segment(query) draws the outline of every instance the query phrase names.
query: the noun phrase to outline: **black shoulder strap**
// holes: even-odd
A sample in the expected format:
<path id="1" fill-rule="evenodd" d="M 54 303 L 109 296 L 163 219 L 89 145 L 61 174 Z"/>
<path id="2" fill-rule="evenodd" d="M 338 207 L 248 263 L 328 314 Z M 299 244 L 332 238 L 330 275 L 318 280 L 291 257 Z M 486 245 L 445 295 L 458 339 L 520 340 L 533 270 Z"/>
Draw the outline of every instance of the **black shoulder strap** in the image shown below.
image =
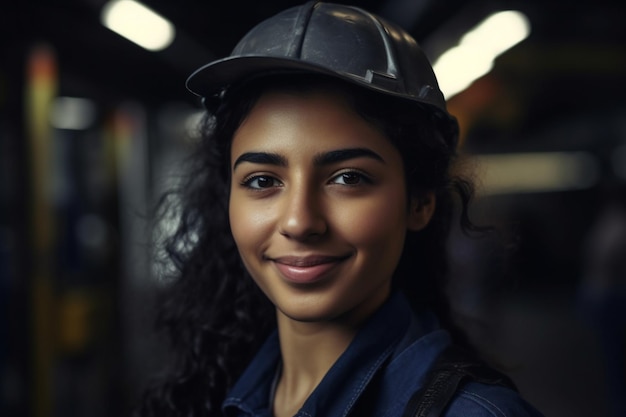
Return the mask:
<path id="1" fill-rule="evenodd" d="M 491 368 L 460 348 L 452 346 L 445 350 L 440 356 L 428 375 L 425 385 L 413 394 L 406 406 L 402 417 L 440 417 L 460 386 L 467 381 L 471 380 L 487 384 L 500 385 L 516 390 L 515 386 L 509 377 Z"/>

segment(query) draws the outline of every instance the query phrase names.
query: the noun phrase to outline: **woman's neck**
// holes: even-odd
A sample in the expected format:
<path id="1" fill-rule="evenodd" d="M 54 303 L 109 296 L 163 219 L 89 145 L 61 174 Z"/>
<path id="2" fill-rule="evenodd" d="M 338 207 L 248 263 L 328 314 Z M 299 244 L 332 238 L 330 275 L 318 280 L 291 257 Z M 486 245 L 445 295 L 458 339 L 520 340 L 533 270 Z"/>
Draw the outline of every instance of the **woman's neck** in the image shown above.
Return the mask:
<path id="1" fill-rule="evenodd" d="M 274 417 L 293 416 L 322 379 L 327 372 L 346 349 L 358 331 L 357 326 L 340 322 L 311 323 L 295 321 L 278 312 L 278 326 L 282 358 L 282 372 L 276 390 L 274 401 Z"/>

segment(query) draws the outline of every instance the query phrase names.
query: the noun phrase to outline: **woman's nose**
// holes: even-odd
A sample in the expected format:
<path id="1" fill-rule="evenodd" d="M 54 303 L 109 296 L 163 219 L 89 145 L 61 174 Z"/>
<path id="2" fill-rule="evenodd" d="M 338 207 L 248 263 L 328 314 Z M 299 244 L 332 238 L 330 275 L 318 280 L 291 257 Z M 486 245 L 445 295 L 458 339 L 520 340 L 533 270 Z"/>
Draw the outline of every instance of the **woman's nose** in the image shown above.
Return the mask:
<path id="1" fill-rule="evenodd" d="M 324 235 L 327 231 L 328 227 L 321 198 L 314 190 L 303 187 L 299 187 L 291 190 L 284 195 L 283 207 L 279 224 L 279 230 L 282 235 L 291 239 L 302 240 L 310 239 Z"/>

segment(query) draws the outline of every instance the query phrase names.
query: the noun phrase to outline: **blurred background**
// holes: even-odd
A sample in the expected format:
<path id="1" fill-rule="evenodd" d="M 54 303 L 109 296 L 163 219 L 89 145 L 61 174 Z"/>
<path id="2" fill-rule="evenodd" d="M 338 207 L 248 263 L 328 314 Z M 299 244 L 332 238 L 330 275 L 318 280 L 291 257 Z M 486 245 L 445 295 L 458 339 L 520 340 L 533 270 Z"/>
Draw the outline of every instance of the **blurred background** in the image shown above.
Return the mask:
<path id="1" fill-rule="evenodd" d="M 196 138 L 194 127 L 201 110 L 197 99 L 184 88 L 185 79 L 196 67 L 228 54 L 239 38 L 254 24 L 297 2 L 286 0 L 143 0 L 158 17 L 143 17 L 140 4 L 128 1 L 84 0 L 6 0 L 0 14 L 0 416 L 125 416 L 163 357 L 163 341 L 153 334 L 153 296 L 159 285 L 151 251 L 150 210 L 162 192 L 177 181 L 177 167 Z M 475 241 L 454 230 L 449 248 L 453 261 L 451 294 L 475 342 L 509 371 L 525 397 L 548 417 L 625 416 L 626 242 L 626 6 L 619 0 L 501 0 L 354 0 L 356 4 L 400 24 L 415 36 L 433 62 L 451 110 L 462 124 L 461 149 L 474 157 L 467 164 L 482 184 L 472 214 L 478 223 L 495 225 L 499 232 Z"/>

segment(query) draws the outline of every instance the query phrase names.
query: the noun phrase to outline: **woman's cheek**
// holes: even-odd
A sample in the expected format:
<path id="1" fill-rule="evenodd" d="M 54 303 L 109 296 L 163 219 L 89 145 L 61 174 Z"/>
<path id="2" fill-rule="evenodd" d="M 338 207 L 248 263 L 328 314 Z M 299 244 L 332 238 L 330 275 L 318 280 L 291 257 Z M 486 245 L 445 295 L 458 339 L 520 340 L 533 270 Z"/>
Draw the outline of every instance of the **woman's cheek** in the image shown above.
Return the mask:
<path id="1" fill-rule="evenodd" d="M 406 206 L 404 195 L 399 196 L 392 194 L 373 200 L 358 201 L 341 210 L 341 215 L 337 223 L 345 236 L 351 236 L 351 240 L 356 244 L 375 244 L 381 241 L 381 236 L 384 236 L 396 234 L 403 235 L 406 228 Z"/>

